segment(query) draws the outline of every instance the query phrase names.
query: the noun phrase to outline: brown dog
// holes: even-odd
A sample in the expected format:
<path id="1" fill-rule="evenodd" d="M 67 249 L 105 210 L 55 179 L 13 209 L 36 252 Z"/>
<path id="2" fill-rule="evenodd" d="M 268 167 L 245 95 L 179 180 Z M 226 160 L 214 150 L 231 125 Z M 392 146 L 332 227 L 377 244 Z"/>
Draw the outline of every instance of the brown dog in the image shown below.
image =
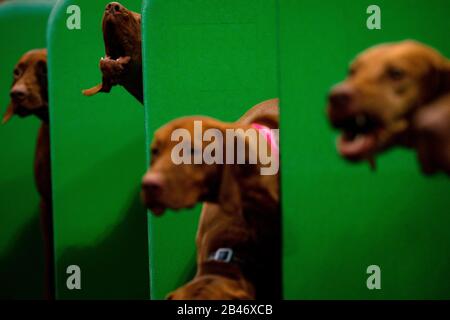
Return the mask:
<path id="1" fill-rule="evenodd" d="M 342 132 L 337 142 L 338 151 L 345 158 L 352 161 L 368 160 L 374 163 L 374 157 L 379 153 L 395 145 L 424 149 L 436 149 L 437 146 L 422 147 L 425 140 L 430 142 L 429 138 L 420 138 L 422 148 L 418 146 L 417 137 L 421 135 L 413 124 L 424 122 L 416 118 L 418 112 L 437 99 L 449 93 L 450 89 L 450 62 L 436 51 L 422 44 L 412 41 L 405 41 L 398 43 L 380 45 L 369 49 L 359 55 L 351 65 L 349 74 L 347 79 L 333 88 L 329 96 L 329 104 L 327 110 L 331 124 Z M 445 126 L 428 122 L 427 126 L 435 126 L 434 132 L 441 126 L 443 131 Z M 449 133 L 442 132 L 435 134 L 445 140 Z M 442 158 L 431 163 L 442 167 Z M 421 162 L 425 172 L 431 172 L 431 169 L 425 169 L 427 165 Z M 441 153 L 435 150 L 433 158 Z M 443 149 L 446 144 L 439 144 Z M 422 161 L 425 156 L 418 156 Z"/>
<path id="2" fill-rule="evenodd" d="M 224 123 L 207 117 L 190 117 L 177 119 L 160 128 L 155 134 L 151 149 L 152 157 L 151 166 L 143 178 L 142 189 L 142 197 L 147 206 L 156 214 L 162 214 L 166 208 L 179 209 L 193 206 L 198 202 L 205 201 L 200 220 L 197 236 L 197 275 L 191 282 L 169 295 L 168 299 L 236 299 L 277 298 L 281 297 L 280 270 L 280 214 L 278 173 L 271 175 L 260 175 L 260 169 L 262 165 L 259 160 L 254 164 L 173 164 L 172 151 L 176 144 L 170 137 L 176 128 L 183 128 L 194 134 L 195 121 L 202 121 L 203 129 L 216 129 L 223 133 L 228 129 L 250 129 L 255 122 L 273 129 L 278 129 L 278 100 L 274 99 L 262 103 L 254 107 L 235 123 Z M 251 141 L 242 137 L 247 150 L 255 150 L 250 147 Z M 264 140 L 264 148 L 268 147 L 268 141 Z M 200 142 L 201 148 L 205 148 L 204 142 Z M 195 153 L 200 151 L 191 149 Z"/>
<path id="3" fill-rule="evenodd" d="M 41 197 L 41 223 L 43 231 L 45 244 L 46 264 L 46 292 L 47 298 L 51 299 L 54 295 L 53 272 L 53 241 L 52 218 L 51 170 L 49 127 L 48 95 L 47 82 L 47 49 L 38 49 L 27 52 L 23 55 L 17 64 L 14 70 L 14 79 L 10 93 L 11 101 L 2 120 L 2 124 L 7 123 L 14 114 L 23 117 L 31 115 L 37 116 L 41 121 L 41 126 L 39 130 L 35 154 L 34 170 L 37 189 Z"/>
<path id="4" fill-rule="evenodd" d="M 90 89 L 84 90 L 83 94 L 87 96 L 93 95 L 99 92 L 110 92 L 111 88 L 116 85 L 121 85 L 140 102 L 143 103 L 142 68 L 141 37 L 141 15 L 135 12 L 130 11 L 118 2 L 112 2 L 106 5 L 105 11 L 103 16 L 102 25 L 106 56 L 100 60 L 100 67 L 102 74 L 102 83 Z"/>

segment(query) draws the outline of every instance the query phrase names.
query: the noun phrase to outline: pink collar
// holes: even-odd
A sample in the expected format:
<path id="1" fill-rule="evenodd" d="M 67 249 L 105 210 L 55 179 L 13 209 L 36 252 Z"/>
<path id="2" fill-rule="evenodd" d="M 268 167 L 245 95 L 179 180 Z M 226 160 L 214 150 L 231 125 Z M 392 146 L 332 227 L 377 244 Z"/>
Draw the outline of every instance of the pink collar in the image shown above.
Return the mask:
<path id="1" fill-rule="evenodd" d="M 259 131 L 264 137 L 267 141 L 271 147 L 272 152 L 274 152 L 277 156 L 279 153 L 279 148 L 277 142 L 277 140 L 273 132 L 273 130 L 266 126 L 256 123 L 251 124 L 251 126 Z"/>

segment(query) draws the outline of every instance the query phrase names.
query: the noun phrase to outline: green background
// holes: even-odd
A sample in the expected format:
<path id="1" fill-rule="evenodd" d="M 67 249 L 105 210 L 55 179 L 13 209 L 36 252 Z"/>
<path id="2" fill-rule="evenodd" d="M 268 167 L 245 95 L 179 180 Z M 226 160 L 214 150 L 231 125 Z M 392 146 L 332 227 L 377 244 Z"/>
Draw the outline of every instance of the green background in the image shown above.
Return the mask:
<path id="1" fill-rule="evenodd" d="M 146 214 L 139 200 L 140 180 L 146 168 L 149 144 L 155 129 L 178 116 L 202 114 L 232 121 L 258 102 L 281 95 L 282 186 L 284 243 L 284 297 L 288 299 L 371 299 L 450 298 L 450 285 L 446 278 L 450 265 L 449 179 L 444 176 L 429 178 L 422 176 L 413 151 L 395 149 L 379 157 L 377 170 L 373 173 L 366 164 L 350 165 L 337 155 L 334 144 L 336 133 L 331 130 L 325 115 L 326 96 L 330 87 L 344 78 L 348 64 L 357 53 L 376 43 L 413 38 L 433 46 L 450 58 L 448 0 L 377 1 L 382 11 L 382 30 L 368 30 L 366 8 L 373 3 L 365 0 L 322 1 L 274 0 L 227 1 L 211 0 L 143 0 L 145 109 L 121 87 L 115 87 L 111 93 L 85 97 L 80 92 L 102 80 L 97 62 L 104 54 L 101 20 L 106 0 L 59 0 L 48 29 L 54 214 L 58 298 L 145 299 L 149 297 L 148 240 L 150 244 L 152 298 L 160 299 L 193 277 L 195 270 L 195 235 L 200 207 L 149 219 L 147 236 Z M 43 253 L 38 216 L 38 198 L 33 179 L 33 162 L 35 142 L 39 121 L 33 118 L 14 119 L 0 129 L 1 156 L 0 161 L 0 298 L 41 298 L 43 289 Z M 45 45 L 45 25 L 50 5 L 0 5 L 0 35 L 2 40 L 0 65 L 1 115 L 6 108 L 14 64 L 26 50 Z M 66 268 L 72 264 L 80 265 L 82 272 L 82 290 L 66 290 Z M 81 7 L 82 30 L 68 30 L 66 9 L 72 3 Z M 382 290 L 368 290 L 366 268 L 373 264 L 380 265 Z M 140 0 L 120 2 L 133 11 L 140 11 Z"/>
<path id="2" fill-rule="evenodd" d="M 447 278 L 450 267 L 450 209 L 450 180 L 444 176 L 429 178 L 422 176 L 413 152 L 397 149 L 379 157 L 377 172 L 371 172 L 367 164 L 351 165 L 337 155 L 334 144 L 336 133 L 330 129 L 325 114 L 326 95 L 330 87 L 345 77 L 349 63 L 357 53 L 374 44 L 413 38 L 435 47 L 450 58 L 450 44 L 448 40 L 450 3 L 446 0 L 422 0 L 377 1 L 382 13 L 382 29 L 370 31 L 366 27 L 366 9 L 373 1 L 357 0 L 319 1 L 280 0 L 280 73 L 282 173 L 284 232 L 284 280 L 285 298 L 292 299 L 334 298 L 341 299 L 363 299 L 450 298 L 450 283 Z M 373 263 L 381 268 L 381 290 L 368 290 L 366 286 L 366 268 Z"/>
<path id="3" fill-rule="evenodd" d="M 85 299 L 149 299 L 149 280 L 146 215 L 139 198 L 141 178 L 146 168 L 143 106 L 121 87 L 116 87 L 108 94 L 101 94 L 91 97 L 82 96 L 81 91 L 95 85 L 102 80 L 98 61 L 105 54 L 101 27 L 101 21 L 105 6 L 109 1 L 78 0 L 80 1 L 59 1 L 49 21 L 48 37 L 49 49 L 49 88 L 51 108 L 51 127 L 55 240 L 57 283 L 57 297 L 64 299 L 78 298 Z M 66 285 L 66 268 L 73 264 L 81 267 L 81 290 L 67 290 Z M 67 5 L 77 4 L 81 10 L 81 30 L 66 29 Z M 131 10 L 140 12 L 140 1 L 120 1 Z"/>
<path id="4" fill-rule="evenodd" d="M 0 127 L 0 143 L 1 147 L 0 160 L 0 299 L 40 299 L 44 297 L 44 253 L 42 236 L 40 231 L 39 208 L 39 196 L 35 187 L 33 167 L 35 147 L 40 122 L 36 117 L 20 118 L 15 116 L 5 125 Z M 45 47 L 45 38 L 47 21 L 52 5 L 48 2 L 35 1 L 27 4 L 9 3 L 0 5 L 0 114 L 2 118 L 10 100 L 9 93 L 13 78 L 12 73 L 17 62 L 24 53 L 31 49 Z"/>
<path id="5" fill-rule="evenodd" d="M 146 0 L 143 7 L 144 63 L 144 77 L 147 130 L 147 145 L 151 141 L 154 130 L 167 122 L 180 116 L 200 114 L 212 116 L 225 121 L 236 121 L 247 109 L 260 102 L 277 96 L 276 23 L 276 2 L 272 0 L 230 0 L 226 1 L 214 0 L 203 1 L 197 0 Z M 175 213 L 170 211 L 162 217 L 156 218 L 150 215 L 149 222 L 151 267 L 152 299 L 162 299 L 171 291 L 184 284 L 192 278 L 196 269 L 195 236 L 200 205 L 193 209 Z"/>

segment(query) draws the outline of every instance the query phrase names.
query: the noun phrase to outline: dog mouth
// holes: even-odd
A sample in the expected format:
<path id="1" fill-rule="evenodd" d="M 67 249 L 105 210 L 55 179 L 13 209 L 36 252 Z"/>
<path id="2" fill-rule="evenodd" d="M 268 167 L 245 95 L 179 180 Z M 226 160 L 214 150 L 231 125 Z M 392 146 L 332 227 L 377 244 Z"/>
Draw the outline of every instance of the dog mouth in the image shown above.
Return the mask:
<path id="1" fill-rule="evenodd" d="M 48 108 L 46 104 L 40 105 L 37 107 L 28 107 L 21 103 L 16 103 L 11 101 L 7 108 L 7 110 L 3 116 L 1 120 L 1 124 L 6 124 L 13 116 L 17 116 L 23 118 L 33 115 L 37 116 L 43 120 L 48 120 Z"/>
<path id="2" fill-rule="evenodd" d="M 141 191 L 141 198 L 147 209 L 151 210 L 152 212 L 155 216 L 159 216 L 163 215 L 167 208 L 159 201 L 153 197 L 148 194 L 147 192 L 143 191 Z"/>
<path id="3" fill-rule="evenodd" d="M 21 105 L 15 105 L 14 108 L 14 114 L 18 115 L 20 117 L 25 117 L 31 114 L 32 112 L 32 111 L 25 107 Z"/>
<path id="4" fill-rule="evenodd" d="M 117 60 L 122 57 L 133 57 L 133 55 L 139 48 L 140 44 L 135 41 L 136 37 L 136 33 L 141 32 L 135 23 L 132 12 L 124 8 L 123 7 L 124 12 L 117 14 L 113 14 L 106 11 L 103 17 L 103 35 L 106 54 L 105 58 L 109 58 L 113 60 Z"/>
<path id="5" fill-rule="evenodd" d="M 155 216 L 162 216 L 164 213 L 166 209 L 164 206 L 156 205 L 154 205 L 150 207 L 149 208 Z"/>
<path id="6" fill-rule="evenodd" d="M 26 117 L 33 114 L 36 114 L 43 111 L 45 107 L 40 105 L 32 106 L 34 105 L 29 105 L 25 102 L 18 103 L 16 102 L 12 102 L 12 106 L 14 111 L 14 114 L 20 117 Z"/>
<path id="7" fill-rule="evenodd" d="M 107 19 L 104 23 L 104 39 L 106 56 L 112 60 L 116 60 L 120 58 L 120 57 L 124 57 L 128 55 L 126 51 L 127 44 L 128 44 L 126 40 L 121 36 L 117 30 L 118 27 L 115 22 L 111 19 Z"/>
<path id="8" fill-rule="evenodd" d="M 378 137 L 383 128 L 380 120 L 374 116 L 363 112 L 359 112 L 347 116 L 339 121 L 333 123 L 333 126 L 341 131 L 340 135 L 337 137 L 336 144 L 337 150 L 340 155 L 345 158 L 352 161 L 357 161 L 371 158 L 378 149 Z"/>

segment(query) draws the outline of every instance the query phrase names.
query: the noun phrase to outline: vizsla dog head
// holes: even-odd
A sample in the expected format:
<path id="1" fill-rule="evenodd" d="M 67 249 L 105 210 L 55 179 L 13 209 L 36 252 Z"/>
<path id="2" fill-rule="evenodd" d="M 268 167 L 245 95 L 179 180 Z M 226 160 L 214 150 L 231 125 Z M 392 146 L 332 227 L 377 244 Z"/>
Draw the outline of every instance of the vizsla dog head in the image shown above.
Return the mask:
<path id="1" fill-rule="evenodd" d="M 409 131 L 412 113 L 450 88 L 450 63 L 434 49 L 413 41 L 406 41 L 398 43 L 380 45 L 369 49 L 359 55 L 351 65 L 347 79 L 333 88 L 329 95 L 329 102 L 327 110 L 331 124 L 342 132 L 337 142 L 338 151 L 346 159 L 356 161 L 368 159 L 372 161 L 376 154 L 385 150 L 395 144 L 403 144 L 404 137 Z"/>
<path id="2" fill-rule="evenodd" d="M 135 12 L 130 11 L 118 2 L 112 2 L 106 5 L 102 23 L 103 34 L 106 56 L 100 60 L 100 68 L 102 72 L 102 83 L 90 89 L 84 90 L 83 94 L 88 96 L 93 95 L 99 92 L 110 92 L 111 88 L 116 85 L 122 85 L 142 103 L 143 99 L 142 86 L 142 65 L 141 42 L 141 15 Z"/>
<path id="3" fill-rule="evenodd" d="M 267 148 L 267 141 L 256 133 L 255 139 L 253 139 L 245 134 L 238 134 L 232 138 L 228 135 L 229 131 L 235 132 L 252 128 L 250 125 L 244 126 L 231 123 L 224 123 L 211 118 L 203 117 L 188 117 L 175 120 L 160 128 L 155 134 L 151 149 L 151 164 L 142 181 L 142 197 L 147 206 L 156 214 L 162 214 L 166 208 L 177 209 L 191 207 L 200 201 L 208 201 L 220 203 L 222 208 L 226 212 L 240 213 L 241 207 L 241 187 L 238 182 L 243 180 L 250 181 L 253 187 L 260 189 L 270 189 L 273 197 L 278 197 L 278 191 L 275 187 L 263 186 L 266 182 L 267 176 L 261 176 L 260 170 L 261 166 L 259 155 L 252 165 L 249 160 L 251 154 L 256 154 L 259 147 L 255 140 L 263 141 L 263 148 Z M 219 158 L 225 159 L 231 143 L 236 152 L 226 161 L 220 163 L 208 161 L 203 158 L 212 142 L 217 143 L 221 151 L 210 152 L 215 156 L 222 152 Z M 174 161 L 174 155 L 178 155 L 180 147 L 186 144 L 183 154 L 187 153 L 191 163 Z M 180 129 L 185 131 L 190 138 L 181 139 L 172 135 Z M 244 149 L 245 159 L 239 164 L 237 160 L 239 149 Z M 201 121 L 201 133 L 195 128 Z M 208 132 L 216 135 L 207 137 Z M 228 161 L 232 157 L 232 161 Z"/>
<path id="4" fill-rule="evenodd" d="M 39 117 L 44 121 L 48 121 L 48 102 L 47 79 L 47 49 L 38 49 L 32 50 L 24 54 L 19 61 L 14 69 L 12 86 L 10 92 L 11 101 L 3 117 L 2 122 L 4 125 L 14 114 L 24 117 L 33 114 Z"/>
<path id="5" fill-rule="evenodd" d="M 175 120 L 162 127 L 155 133 L 153 141 L 151 145 L 151 162 L 150 167 L 143 179 L 142 186 L 142 193 L 143 199 L 147 206 L 156 214 L 162 214 L 166 208 L 179 209 L 193 206 L 198 202 L 213 196 L 218 191 L 209 189 L 209 185 L 217 185 L 220 168 L 218 165 L 209 165 L 205 163 L 199 164 L 175 164 L 172 158 L 172 151 L 178 143 L 177 141 L 172 141 L 171 137 L 173 132 L 178 129 L 184 129 L 188 130 L 194 140 L 201 141 L 201 137 L 194 137 L 194 120 L 202 121 L 204 127 L 206 125 L 211 127 L 222 128 L 223 126 L 220 122 L 206 117 L 190 117 Z M 196 153 L 203 152 L 194 147 L 194 141 L 187 141 L 193 157 Z M 199 146 L 203 147 L 202 141 Z"/>

